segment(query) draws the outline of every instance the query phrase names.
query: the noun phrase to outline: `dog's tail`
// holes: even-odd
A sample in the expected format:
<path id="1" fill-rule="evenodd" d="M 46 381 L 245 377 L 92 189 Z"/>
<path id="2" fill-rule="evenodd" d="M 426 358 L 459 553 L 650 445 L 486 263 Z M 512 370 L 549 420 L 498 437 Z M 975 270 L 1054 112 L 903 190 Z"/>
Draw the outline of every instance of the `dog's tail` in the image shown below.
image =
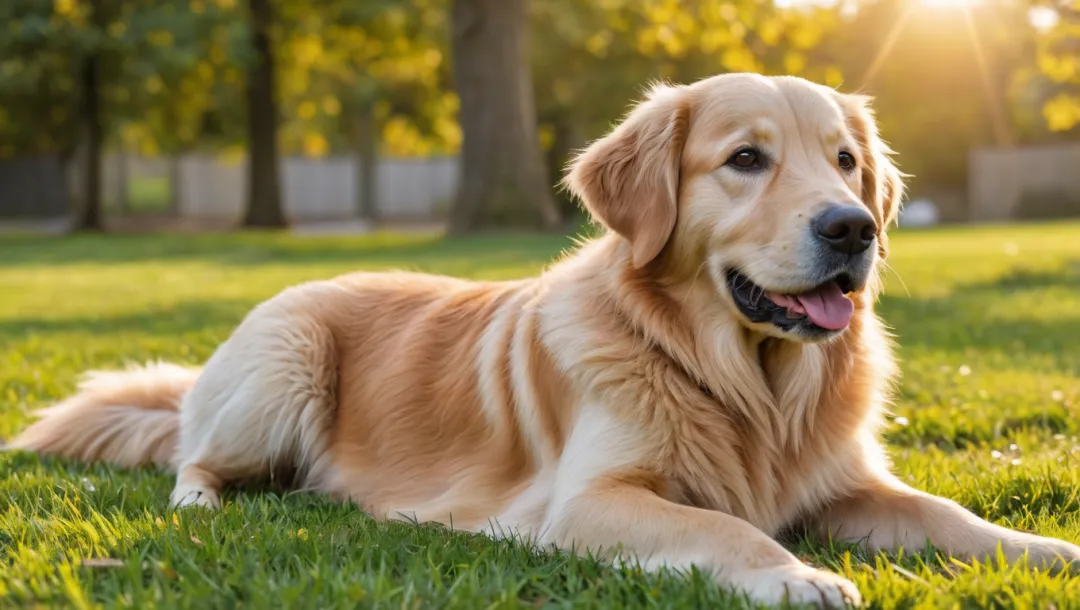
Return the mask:
<path id="1" fill-rule="evenodd" d="M 179 406 L 184 395 L 191 389 L 199 375 L 199 370 L 166 363 L 154 363 L 121 371 L 96 371 L 88 373 L 74 396 L 56 405 L 38 412 L 39 419 L 12 441 L 9 448 L 87 461 L 101 461 L 129 467 L 153 464 L 168 468 L 173 466 L 179 431 Z"/>

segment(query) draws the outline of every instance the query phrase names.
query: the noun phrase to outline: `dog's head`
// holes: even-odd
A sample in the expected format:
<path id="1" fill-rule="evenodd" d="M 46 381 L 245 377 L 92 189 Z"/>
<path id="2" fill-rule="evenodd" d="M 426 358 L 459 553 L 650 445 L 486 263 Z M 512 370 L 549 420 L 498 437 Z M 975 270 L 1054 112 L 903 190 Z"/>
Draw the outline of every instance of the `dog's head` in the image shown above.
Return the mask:
<path id="1" fill-rule="evenodd" d="M 705 267 L 721 299 L 745 325 L 773 336 L 804 341 L 825 340 L 845 330 L 853 314 L 852 294 L 873 289 L 879 262 L 887 254 L 885 228 L 894 220 L 902 191 L 900 174 L 888 159 L 888 151 L 879 138 L 865 97 L 842 94 L 799 78 L 731 74 L 713 77 L 688 86 L 657 86 L 610 134 L 592 144 L 575 159 L 565 181 L 596 220 L 627 240 L 634 267 L 656 266 L 669 273 L 693 276 Z"/>

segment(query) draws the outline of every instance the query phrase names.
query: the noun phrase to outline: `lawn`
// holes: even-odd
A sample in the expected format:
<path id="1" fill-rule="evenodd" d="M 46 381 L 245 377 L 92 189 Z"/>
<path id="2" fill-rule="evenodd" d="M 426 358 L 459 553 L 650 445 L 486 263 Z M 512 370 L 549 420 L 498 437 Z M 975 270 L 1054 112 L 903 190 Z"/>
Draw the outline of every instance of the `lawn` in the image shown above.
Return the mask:
<path id="1" fill-rule="evenodd" d="M 693 607 L 730 605 L 734 600 L 700 577 L 613 570 L 587 560 L 531 553 L 524 547 L 429 527 L 377 524 L 356 509 L 308 495 L 237 491 L 220 514 L 173 512 L 167 505 L 171 476 L 149 469 L 132 472 L 0 453 L 0 606 L 249 608 L 278 607 L 508 608 L 522 606 Z M 882 314 L 899 338 L 904 377 L 886 436 L 900 475 L 919 488 L 954 498 L 978 514 L 1003 524 L 1080 542 L 1080 255 L 1080 223 L 896 233 Z M 11 436 L 29 421 L 27 413 L 71 392 L 80 370 L 159 358 L 194 364 L 203 361 L 252 305 L 290 284 L 362 268 L 407 268 L 486 278 L 511 278 L 534 273 L 571 241 L 552 237 L 491 237 L 443 243 L 423 236 L 305 238 L 260 234 L 227 236 L 148 236 L 2 239 L 0 247 L 0 440 Z M 996 564 L 966 565 L 929 554 L 868 556 L 858 547 L 823 548 L 795 537 L 787 542 L 806 560 L 844 573 L 856 582 L 871 605 L 879 607 L 1080 607 L 1080 577 L 1053 576 Z"/>

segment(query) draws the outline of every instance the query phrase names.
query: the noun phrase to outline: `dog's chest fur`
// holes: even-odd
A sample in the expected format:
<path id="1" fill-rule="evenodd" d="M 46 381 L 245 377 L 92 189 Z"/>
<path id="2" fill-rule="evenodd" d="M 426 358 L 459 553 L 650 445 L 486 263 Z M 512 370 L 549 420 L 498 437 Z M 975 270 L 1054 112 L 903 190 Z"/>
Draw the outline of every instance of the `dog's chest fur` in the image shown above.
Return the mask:
<path id="1" fill-rule="evenodd" d="M 738 324 L 714 324 L 687 331 L 659 302 L 646 302 L 631 292 L 618 300 L 621 311 L 603 310 L 603 303 L 564 309 L 559 317 L 547 317 L 544 334 L 556 353 L 565 354 L 562 369 L 570 372 L 587 401 L 599 401 L 630 429 L 643 459 L 667 482 L 664 492 L 672 500 L 735 515 L 773 534 L 850 490 L 854 484 L 847 471 L 851 464 L 863 463 L 874 446 L 873 435 L 884 393 L 882 372 L 890 370 L 891 360 L 876 319 L 863 302 L 849 330 L 829 344 L 802 344 L 771 339 L 753 341 Z M 592 333 L 581 333 L 577 315 L 590 315 Z"/>

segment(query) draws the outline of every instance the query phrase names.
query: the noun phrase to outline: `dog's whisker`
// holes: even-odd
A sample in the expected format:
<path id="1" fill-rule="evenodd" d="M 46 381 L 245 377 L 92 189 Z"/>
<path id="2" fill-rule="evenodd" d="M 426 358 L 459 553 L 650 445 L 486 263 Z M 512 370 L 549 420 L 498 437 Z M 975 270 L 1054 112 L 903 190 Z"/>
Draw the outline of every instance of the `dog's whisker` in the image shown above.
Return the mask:
<path id="1" fill-rule="evenodd" d="M 759 286 L 754 286 L 751 290 L 751 306 L 757 307 L 762 297 L 764 297 L 765 289 Z"/>
<path id="2" fill-rule="evenodd" d="M 695 273 L 685 292 L 681 301 L 681 304 L 685 305 L 690 295 L 692 288 L 696 282 L 702 271 L 708 263 L 707 259 L 700 264 Z"/>
<path id="3" fill-rule="evenodd" d="M 895 275 L 898 280 L 900 281 L 901 285 L 905 291 L 907 297 L 911 297 L 911 293 L 906 284 L 906 283 L 900 273 L 886 261 L 882 259 L 882 263 L 885 269 Z"/>

